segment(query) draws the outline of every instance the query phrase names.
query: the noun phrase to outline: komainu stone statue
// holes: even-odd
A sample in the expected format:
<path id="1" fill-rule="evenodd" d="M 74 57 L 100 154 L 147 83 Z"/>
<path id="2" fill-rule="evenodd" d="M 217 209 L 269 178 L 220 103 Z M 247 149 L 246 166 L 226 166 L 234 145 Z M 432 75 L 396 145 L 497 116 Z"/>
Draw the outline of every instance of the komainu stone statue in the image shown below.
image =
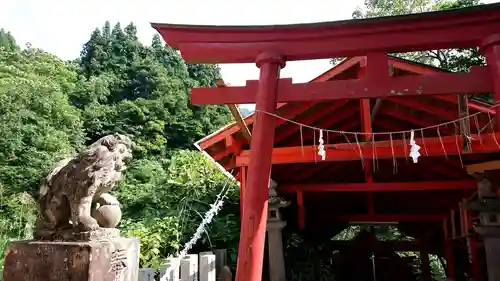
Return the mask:
<path id="1" fill-rule="evenodd" d="M 34 240 L 9 242 L 5 251 L 3 281 L 134 281 L 138 280 L 140 248 L 138 239 L 131 237 L 121 237 L 119 230 L 115 228 L 121 219 L 120 207 L 117 199 L 108 193 L 120 179 L 121 173 L 125 168 L 125 160 L 131 157 L 131 140 L 126 136 L 115 134 L 101 138 L 75 157 L 61 161 L 45 179 L 40 187 L 39 210 Z"/>
<path id="2" fill-rule="evenodd" d="M 63 237 L 77 233 L 86 233 L 95 232 L 103 228 L 116 228 L 121 218 L 121 212 L 117 198 L 108 193 L 121 177 L 121 173 L 125 168 L 125 160 L 131 157 L 131 150 L 132 142 L 127 136 L 115 134 L 101 138 L 75 157 L 63 160 L 57 164 L 55 168 L 44 180 L 40 188 L 40 197 L 38 201 L 40 214 L 37 223 L 35 237 L 39 239 L 55 239 L 63 235 L 62 240 L 71 240 L 71 237 Z"/>

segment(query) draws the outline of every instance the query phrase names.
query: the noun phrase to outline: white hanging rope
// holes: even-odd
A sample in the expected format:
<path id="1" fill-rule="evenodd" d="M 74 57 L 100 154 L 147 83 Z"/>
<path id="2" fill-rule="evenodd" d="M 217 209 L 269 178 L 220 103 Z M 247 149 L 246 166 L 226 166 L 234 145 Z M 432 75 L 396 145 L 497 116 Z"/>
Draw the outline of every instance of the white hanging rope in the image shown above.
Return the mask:
<path id="1" fill-rule="evenodd" d="M 259 110 L 255 110 L 255 112 L 260 112 L 267 115 L 280 119 L 286 122 L 290 123 L 306 128 L 316 131 L 321 131 L 329 133 L 336 133 L 342 135 L 390 135 L 410 133 L 413 130 L 420 131 L 432 129 L 439 129 L 439 127 L 446 127 L 447 125 L 451 125 L 461 121 L 469 119 L 472 117 L 476 117 L 481 114 L 489 114 L 488 112 L 480 111 L 473 114 L 467 115 L 457 119 L 430 126 L 425 127 L 406 130 L 387 132 L 370 132 L 372 133 L 360 132 L 348 131 L 336 130 L 321 128 L 301 123 L 281 116 L 276 114 L 265 111 Z M 490 117 L 490 122 L 484 127 L 478 131 L 483 131 L 486 127 L 491 126 L 492 122 L 494 119 Z M 488 109 L 493 109 L 500 106 L 499 102 L 488 107 Z"/>
<path id="2" fill-rule="evenodd" d="M 326 154 L 325 147 L 335 147 L 335 144 L 325 143 L 324 138 L 325 132 L 328 139 L 329 133 L 337 134 L 345 137 L 348 144 L 351 145 L 348 135 L 353 136 L 355 140 L 363 168 L 364 170 L 364 160 L 363 151 L 359 139 L 359 135 L 370 136 L 373 145 L 374 136 L 388 135 L 393 157 L 394 173 L 397 173 L 397 163 L 394 151 L 393 137 L 396 135 L 402 135 L 402 139 L 406 157 L 410 156 L 414 163 L 418 163 L 418 159 L 421 155 L 419 151 L 422 147 L 417 144 L 415 137 L 415 131 L 420 131 L 422 144 L 427 155 L 427 149 L 425 145 L 424 130 L 436 130 L 439 140 L 441 143 L 445 157 L 447 157 L 447 155 L 441 134 L 440 129 L 452 124 L 457 128 L 461 128 L 457 124 L 462 121 L 474 118 L 475 123 L 477 130 L 477 137 L 481 138 L 480 134 L 488 127 L 494 132 L 493 124 L 494 118 L 491 118 L 490 112 L 481 111 L 458 118 L 458 119 L 430 126 L 419 128 L 413 128 L 408 130 L 381 132 L 356 132 L 322 128 L 301 123 L 266 111 L 256 110 L 256 111 L 276 118 L 289 123 L 299 126 L 302 155 L 304 155 L 304 147 L 303 128 L 307 128 L 313 130 L 313 147 L 315 147 L 314 160 L 316 164 L 316 155 L 320 155 L 322 161 L 326 160 Z M 479 127 L 478 115 L 487 113 L 489 121 L 483 128 Z M 474 139 L 468 132 L 461 132 L 456 137 L 457 150 L 460 151 L 459 142 L 458 138 L 461 136 L 469 141 Z M 406 133 L 410 134 L 410 151 L 407 152 Z M 497 138 L 495 133 L 493 133 L 493 137 L 496 144 L 500 149 L 500 142 Z M 488 110 L 500 106 L 500 102 L 489 106 Z M 316 146 L 316 131 L 319 131 L 318 143 Z M 376 156 L 376 146 L 373 149 L 374 160 Z M 460 153 L 458 153 L 460 160 L 463 165 Z M 480 143 L 482 144 L 482 140 L 480 139 Z M 388 141 L 380 141 L 387 143 Z"/>
<path id="3" fill-rule="evenodd" d="M 170 261 L 172 266 L 170 268 L 172 269 L 180 267 L 180 262 L 187 254 L 197 242 L 201 237 L 204 232 L 206 232 L 205 228 L 210 224 L 213 219 L 221 209 L 225 199 L 229 190 L 228 184 L 231 178 L 227 178 L 225 182 L 223 187 L 217 196 L 217 198 L 213 204 L 211 204 L 211 208 L 206 212 L 202 221 L 193 235 L 189 241 L 185 244 L 183 249 L 179 252 L 178 256 Z"/>

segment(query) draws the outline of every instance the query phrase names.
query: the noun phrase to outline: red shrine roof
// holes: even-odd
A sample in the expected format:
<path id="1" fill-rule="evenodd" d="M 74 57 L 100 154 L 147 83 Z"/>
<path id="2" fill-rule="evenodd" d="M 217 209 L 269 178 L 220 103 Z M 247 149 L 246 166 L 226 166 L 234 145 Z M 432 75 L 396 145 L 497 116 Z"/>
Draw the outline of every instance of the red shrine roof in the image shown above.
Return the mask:
<path id="1" fill-rule="evenodd" d="M 410 15 L 304 24 L 257 26 L 206 26 L 151 23 L 171 47 L 181 50 L 183 58 L 189 63 L 254 63 L 257 56 L 263 52 L 273 50 L 285 57 L 287 61 L 340 57 L 351 57 L 372 52 L 394 53 L 442 48 L 457 48 L 478 46 L 483 39 L 498 32 L 500 4 L 477 5 L 465 8 L 422 13 Z"/>
<path id="2" fill-rule="evenodd" d="M 373 132 L 388 132 L 415 129 L 419 135 L 418 129 L 458 119 L 458 101 L 457 96 L 449 95 L 417 97 L 416 96 L 396 97 L 370 101 Z M 338 101 L 314 103 L 283 103 L 278 105 L 277 115 L 308 125 L 320 128 L 356 132 L 361 132 L 361 117 L 359 100 L 338 100 Z M 239 124 L 232 123 L 198 141 L 196 145 L 226 169 L 232 168 L 234 164 L 234 156 L 244 150 L 249 149 L 249 144 L 243 136 Z M 359 76 L 365 61 L 365 57 L 353 57 L 345 60 L 324 73 L 313 79 L 310 83 L 332 80 L 340 80 L 355 79 Z M 394 57 L 389 57 L 389 61 L 395 76 L 442 73 L 442 69 Z M 300 126 L 280 120 L 275 132 L 275 147 L 301 146 Z M 273 165 L 273 179 L 279 182 L 306 182 L 314 178 L 316 182 L 318 179 L 313 173 L 300 175 L 293 173 L 281 176 L 278 170 L 282 168 L 290 172 L 290 166 L 296 166 L 297 170 L 302 170 L 309 163 L 295 164 Z M 489 121 L 487 111 L 493 117 L 495 112 L 489 103 L 476 99 L 468 99 L 469 114 L 486 112 L 477 116 L 483 126 Z M 302 142 L 303 146 L 314 145 L 315 139 L 312 130 L 303 127 L 302 136 Z M 439 129 L 441 136 L 454 135 L 456 129 L 443 127 Z M 345 137 L 335 135 L 335 139 L 329 139 L 327 143 L 346 143 Z M 247 127 L 252 128 L 254 113 L 244 118 Z M 454 173 L 453 178 L 460 179 L 469 178 L 468 174 L 464 172 L 459 174 Z M 336 162 L 320 162 L 319 157 L 316 165 L 323 166 L 332 165 Z M 437 136 L 437 129 L 432 132 L 426 130 L 426 137 Z M 449 165 L 453 164 L 461 166 L 457 161 L 448 159 Z M 349 181 L 355 181 L 356 175 L 349 174 L 345 177 L 351 177 Z M 486 126 L 482 132 L 491 132 L 490 126 Z M 347 161 L 351 164 L 358 165 L 357 161 Z M 394 139 L 402 137 L 394 135 Z M 426 161 L 424 156 L 421 161 Z"/>
<path id="3" fill-rule="evenodd" d="M 276 111 L 279 116 L 314 127 L 340 131 L 381 133 L 423 128 L 449 122 L 445 125 L 423 131 L 420 143 L 422 156 L 416 164 L 409 157 L 409 134 L 391 134 L 354 138 L 355 134 L 330 133 L 326 138 L 327 160 L 322 162 L 317 154 L 317 132 L 280 120 L 276 121 L 271 178 L 278 183 L 279 192 L 293 203 L 284 211 L 289 227 L 298 226 L 318 235 L 331 235 L 343 229 L 348 221 L 397 222 L 407 235 L 439 243 L 443 240 L 442 226 L 444 221 L 463 199 L 471 196 L 477 188 L 477 182 L 466 172 L 465 165 L 500 158 L 500 132 L 492 133 L 491 118 L 494 112 L 486 103 L 475 100 L 467 100 L 457 93 L 489 93 L 494 89 L 486 67 L 472 69 L 467 73 L 445 74 L 443 70 L 391 57 L 389 59 L 391 77 L 387 77 L 385 54 L 451 48 L 483 47 L 495 39 L 500 26 L 500 3 L 459 9 L 397 17 L 282 26 L 237 27 L 225 26 L 200 26 L 153 24 L 168 44 L 179 50 L 187 63 L 254 63 L 258 56 L 269 51 L 275 52 L 288 61 L 338 57 L 350 57 L 309 83 L 292 84 L 289 78 L 278 81 L 278 101 L 283 102 Z M 239 125 L 232 124 L 197 142 L 201 150 L 227 169 L 247 166 L 250 158 L 249 144 L 240 132 Z M 193 89 L 190 100 L 195 104 L 230 104 L 253 103 L 256 99 L 256 81 L 250 81 L 246 87 L 230 87 L 219 89 Z M 459 116 L 481 113 L 476 118 L 457 124 Z M 243 121 L 252 128 L 253 115 Z M 455 214 L 455 225 L 460 225 L 460 219 Z M 462 144 L 470 142 L 470 149 Z M 434 244 L 431 251 L 438 249 Z"/>
<path id="4" fill-rule="evenodd" d="M 464 198 L 470 197 L 476 191 L 476 182 L 466 171 L 462 165 L 499 158 L 498 154 L 474 153 L 433 157 L 425 155 L 426 145 L 420 143 L 422 156 L 417 164 L 406 158 L 382 159 L 370 160 L 373 182 L 383 183 L 387 192 L 374 192 L 373 196 L 376 212 L 382 214 L 400 213 L 415 214 L 429 214 L 430 219 L 436 221 L 434 226 L 439 234 L 443 218 L 432 219 L 432 214 L 445 214 Z M 329 219 L 324 213 L 335 214 L 330 220 L 341 219 L 342 214 L 364 214 L 368 213 L 366 197 L 369 189 L 364 187 L 366 180 L 366 171 L 363 166 L 361 158 L 344 161 L 321 161 L 317 155 L 317 161 L 310 163 L 285 163 L 273 165 L 271 178 L 276 181 L 281 192 L 291 194 L 304 191 L 303 203 L 307 210 L 307 228 L 323 225 L 316 218 Z M 454 95 L 435 95 L 431 96 L 418 96 L 392 97 L 370 100 L 372 132 L 389 132 L 414 129 L 419 133 L 418 129 L 459 119 L 458 98 Z M 308 125 L 320 128 L 356 132 L 362 132 L 362 118 L 360 100 L 337 100 L 329 102 L 305 103 L 297 102 L 278 105 L 277 115 Z M 249 145 L 241 133 L 239 124 L 233 123 L 202 139 L 195 144 L 227 170 L 235 167 L 235 156 L 248 153 Z M 275 148 L 317 145 L 318 133 L 302 127 L 302 138 L 300 126 L 279 120 L 275 132 Z M 365 63 L 366 57 L 356 57 L 347 59 L 314 79 L 310 83 L 321 81 L 355 79 L 361 75 Z M 441 69 L 389 56 L 389 63 L 393 76 L 417 75 L 441 73 Z M 488 103 L 469 98 L 468 105 L 469 114 L 484 112 L 478 115 L 477 122 L 483 133 L 491 132 L 492 126 L 487 125 L 491 119 L 488 115 L 494 116 L 495 112 Z M 424 131 L 425 137 L 445 137 L 457 134 L 453 123 L 436 129 Z M 327 143 L 331 145 L 349 142 L 356 143 L 351 135 L 343 136 L 336 134 L 329 134 Z M 435 185 L 434 190 L 418 190 L 410 188 L 414 182 L 426 182 L 430 185 Z M 345 184 L 350 183 L 332 193 L 322 189 L 325 184 Z M 289 213 L 292 217 L 296 216 L 297 199 L 290 195 L 291 200 L 296 202 L 292 206 Z M 251 130 L 254 115 L 252 114 L 243 120 Z M 475 122 L 471 117 L 471 132 L 477 133 Z M 403 140 L 402 134 L 393 134 L 393 140 Z M 375 136 L 375 141 L 387 140 L 387 136 Z M 408 192 L 388 192 L 391 188 L 406 190 Z M 308 184 L 303 190 L 299 190 L 301 184 Z M 417 229 L 422 226 L 413 222 Z M 407 133 L 405 142 L 410 141 Z M 432 224 L 425 223 L 427 229 Z M 391 186 L 391 182 L 400 185 Z"/>

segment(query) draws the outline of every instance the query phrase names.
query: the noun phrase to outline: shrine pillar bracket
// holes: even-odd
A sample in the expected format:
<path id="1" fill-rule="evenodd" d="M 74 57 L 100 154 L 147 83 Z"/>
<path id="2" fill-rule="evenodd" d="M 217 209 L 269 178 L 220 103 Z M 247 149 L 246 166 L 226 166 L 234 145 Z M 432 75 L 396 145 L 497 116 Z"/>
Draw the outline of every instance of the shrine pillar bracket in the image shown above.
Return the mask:
<path id="1" fill-rule="evenodd" d="M 500 33 L 488 37 L 481 42 L 480 50 L 484 55 L 486 59 L 488 70 L 490 74 L 491 79 L 493 86 L 493 91 L 492 96 L 495 104 L 500 102 Z M 495 128 L 497 132 L 500 132 L 500 107 L 498 106 L 494 108 L 496 113 L 495 120 Z"/>
<path id="2" fill-rule="evenodd" d="M 285 65 L 285 61 L 281 55 L 270 52 L 264 52 L 257 57 L 256 64 L 260 69 L 259 85 L 256 97 L 256 111 L 254 117 L 254 123 L 252 131 L 251 156 L 248 168 L 247 184 L 244 192 L 243 213 L 241 221 L 241 228 L 236 275 L 236 281 L 260 281 L 262 277 L 262 270 L 267 223 L 268 207 L 268 190 L 272 163 L 271 160 L 274 140 L 275 118 L 261 111 L 275 113 L 277 105 L 277 90 L 280 71 Z"/>

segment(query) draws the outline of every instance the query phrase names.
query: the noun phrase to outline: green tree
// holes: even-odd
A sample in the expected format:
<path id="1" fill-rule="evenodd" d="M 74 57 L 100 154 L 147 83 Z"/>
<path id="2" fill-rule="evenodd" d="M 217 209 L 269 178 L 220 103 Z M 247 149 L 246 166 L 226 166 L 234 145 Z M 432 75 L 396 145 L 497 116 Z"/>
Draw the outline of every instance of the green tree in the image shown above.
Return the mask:
<path id="1" fill-rule="evenodd" d="M 35 192 L 40 179 L 56 160 L 75 152 L 75 148 L 81 146 L 83 139 L 82 123 L 77 110 L 70 105 L 65 93 L 73 90 L 76 82 L 76 74 L 73 67 L 67 63 L 51 55 L 36 49 L 28 49 L 21 52 L 0 49 L 0 124 L 0 173 L 0 183 L 5 186 L 9 186 L 11 190 Z"/>
<path id="2" fill-rule="evenodd" d="M 238 194 L 237 186 L 216 168 L 198 152 L 176 150 L 169 159 L 161 158 L 151 158 L 135 161 L 129 169 L 126 178 L 119 187 L 119 199 L 122 204 L 127 207 L 124 211 L 125 223 L 125 231 L 141 238 L 141 248 L 149 249 L 142 252 L 141 261 L 144 266 L 157 266 L 168 256 L 173 254 L 180 250 L 183 243 L 190 239 L 199 224 L 204 213 L 209 209 L 223 188 L 229 188 L 224 207 L 209 226 L 194 250 L 202 250 L 218 248 L 229 248 L 230 253 L 235 257 L 238 238 L 239 215 Z"/>
<path id="3" fill-rule="evenodd" d="M 131 136 L 135 143 L 133 160 L 117 192 L 124 211 L 123 229 L 129 234 L 141 237 L 141 262 L 143 266 L 156 266 L 168 256 L 180 250 L 181 245 L 189 239 L 201 221 L 201 216 L 215 199 L 226 178 L 198 153 L 178 149 L 191 149 L 194 142 L 229 122 L 229 111 L 223 106 L 209 106 L 191 105 L 189 101 L 189 91 L 191 87 L 201 86 L 206 87 L 215 85 L 215 81 L 220 78 L 219 67 L 212 65 L 195 64 L 187 65 L 177 51 L 164 44 L 158 35 L 154 36 L 150 47 L 142 45 L 137 38 L 135 25 L 129 24 L 123 31 L 118 23 L 110 30 L 108 22 L 101 32 L 98 28 L 84 47 L 79 66 L 80 79 L 76 90 L 70 93 L 70 99 L 73 105 L 80 109 L 88 142 L 110 133 L 119 132 Z M 200 251 L 215 247 L 228 247 L 235 254 L 238 236 L 239 212 L 234 184 L 232 181 L 228 207 L 210 228 L 210 239 L 207 233 L 197 246 Z"/>
<path id="4" fill-rule="evenodd" d="M 1 30 L 0 28 L 0 48 L 3 48 L 10 51 L 16 51 L 20 49 L 16 42 L 15 38 L 13 37 L 11 33 L 7 31 L 2 28 Z"/>
<path id="5" fill-rule="evenodd" d="M 354 19 L 402 15 L 442 10 L 468 7 L 481 4 L 479 0 L 384 0 L 376 1 L 366 0 L 363 9 L 359 7 L 354 11 L 352 15 Z M 432 50 L 424 52 L 415 52 L 392 54 L 393 55 L 418 62 L 428 64 L 448 70 L 453 71 L 467 71 L 471 66 L 484 64 L 484 58 L 478 52 L 477 48 L 466 48 L 464 49 L 448 49 Z M 340 59 L 333 59 L 332 63 L 338 63 Z"/>
<path id="6" fill-rule="evenodd" d="M 139 155 L 146 155 L 150 153 L 165 155 L 171 148 L 190 148 L 193 142 L 218 128 L 229 121 L 229 111 L 223 106 L 203 106 L 191 105 L 189 101 L 189 88 L 196 86 L 210 86 L 215 84 L 215 80 L 220 78 L 218 67 L 209 65 L 186 65 L 177 52 L 161 42 L 160 36 L 154 36 L 151 47 L 142 45 L 137 38 L 135 25 L 129 24 L 123 31 L 117 23 L 109 36 L 105 36 L 97 29 L 83 49 L 93 49 L 104 50 L 102 54 L 98 52 L 83 51 L 80 61 L 81 74 L 87 79 L 80 82 L 82 86 L 79 92 L 75 92 L 71 98 L 75 105 L 82 109 L 89 140 L 93 140 L 105 134 L 116 131 L 131 134 L 136 141 Z M 92 71 L 88 71 L 88 61 L 92 61 L 96 67 L 91 66 Z M 103 28 L 109 30 L 109 24 Z"/>
<path id="7" fill-rule="evenodd" d="M 133 159 L 120 187 L 115 191 L 121 201 L 126 218 L 122 226 L 125 232 L 140 237 L 143 249 L 141 261 L 145 266 L 159 263 L 166 257 L 175 253 L 191 236 L 201 221 L 201 216 L 215 199 L 217 195 L 228 179 L 198 152 L 190 151 L 193 142 L 229 122 L 229 112 L 224 106 L 209 106 L 191 105 L 189 101 L 189 89 L 196 86 L 213 86 L 220 77 L 219 68 L 213 65 L 186 64 L 175 50 L 164 44 L 158 35 L 153 38 L 152 46 L 145 46 L 138 41 L 136 28 L 132 23 L 122 29 L 119 23 L 112 27 L 107 21 L 102 28 L 93 31 L 88 42 L 84 45 L 79 58 L 73 62 L 65 62 L 50 54 L 31 48 L 21 51 L 11 34 L 2 30 L 0 34 L 0 227 L 0 247 L 9 240 L 31 236 L 35 216 L 35 200 L 39 183 L 58 160 L 76 153 L 84 146 L 105 135 L 117 132 L 129 135 L 135 143 Z M 195 250 L 205 250 L 215 247 L 230 248 L 235 255 L 239 222 L 238 194 L 234 182 L 230 181 L 227 206 L 209 227 Z"/>
<path id="8" fill-rule="evenodd" d="M 66 93 L 74 90 L 77 79 L 75 68 L 70 64 L 42 51 L 29 48 L 20 52 L 17 48 L 0 48 L 0 234 L 0 245 L 2 249 L 7 241 L 14 239 L 30 238 L 35 218 L 35 199 L 40 181 L 50 170 L 55 162 L 74 153 L 83 143 L 84 136 L 81 119 L 77 110 L 70 105 Z"/>

